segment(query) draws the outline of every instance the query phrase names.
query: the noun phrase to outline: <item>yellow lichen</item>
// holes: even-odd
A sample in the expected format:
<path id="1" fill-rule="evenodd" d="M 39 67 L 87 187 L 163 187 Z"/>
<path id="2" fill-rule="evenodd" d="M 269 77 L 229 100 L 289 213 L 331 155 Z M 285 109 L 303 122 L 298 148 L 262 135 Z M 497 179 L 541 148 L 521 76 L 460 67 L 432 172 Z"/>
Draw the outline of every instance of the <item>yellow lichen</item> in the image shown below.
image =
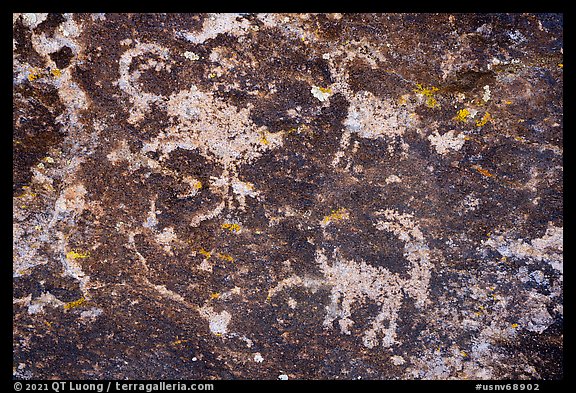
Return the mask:
<path id="1" fill-rule="evenodd" d="M 25 187 L 22 187 L 25 191 L 21 194 L 16 197 L 19 198 L 26 198 L 28 197 L 33 198 L 37 196 L 37 193 L 36 193 L 29 191 L 29 187 L 27 186 L 23 186 Z"/>
<path id="2" fill-rule="evenodd" d="M 397 101 L 399 105 L 406 105 L 408 102 L 408 95 L 406 94 L 401 96 L 400 96 Z"/>
<path id="3" fill-rule="evenodd" d="M 87 301 L 85 297 L 81 297 L 80 299 L 64 304 L 64 309 L 66 310 L 80 306 L 85 303 Z"/>
<path id="4" fill-rule="evenodd" d="M 464 108 L 459 110 L 456 115 L 453 119 L 457 121 L 464 122 L 466 122 L 468 117 L 470 116 L 470 112 L 468 109 Z"/>
<path id="5" fill-rule="evenodd" d="M 59 69 L 55 68 L 50 71 L 50 74 L 55 77 L 59 77 L 63 74 L 62 73 Z"/>
<path id="6" fill-rule="evenodd" d="M 489 120 L 490 122 L 491 116 L 489 112 L 485 112 L 484 117 L 483 115 L 482 119 L 476 121 L 476 126 L 481 127 L 488 123 Z"/>
<path id="7" fill-rule="evenodd" d="M 220 226 L 224 229 L 226 229 L 232 232 L 236 232 L 236 233 L 240 231 L 241 227 L 239 224 L 235 223 L 225 223 Z"/>
<path id="8" fill-rule="evenodd" d="M 210 294 L 210 299 L 215 300 L 213 299 L 218 299 L 220 297 L 220 293 L 219 292 L 215 292 Z"/>
<path id="9" fill-rule="evenodd" d="M 262 132 L 260 136 L 259 143 L 263 144 L 264 145 L 269 145 L 269 141 L 265 132 Z"/>
<path id="10" fill-rule="evenodd" d="M 461 350 L 463 351 L 460 351 L 460 354 L 464 357 L 468 357 L 468 355 L 465 351 Z"/>
<path id="11" fill-rule="evenodd" d="M 198 180 L 196 180 L 193 184 L 193 188 L 199 190 L 197 189 L 201 189 L 203 186 L 202 182 Z"/>
<path id="12" fill-rule="evenodd" d="M 338 208 L 340 209 L 332 210 L 332 211 L 329 215 L 325 216 L 322 221 L 322 224 L 326 225 L 330 223 L 331 222 L 349 218 L 349 212 L 344 208 Z"/>
<path id="13" fill-rule="evenodd" d="M 87 258 L 90 256 L 90 252 L 79 252 L 74 250 L 70 250 L 66 255 L 66 258 L 69 259 L 82 259 Z"/>
<path id="14" fill-rule="evenodd" d="M 515 323 L 514 323 L 510 326 L 513 328 L 518 328 L 519 326 L 519 324 Z"/>
<path id="15" fill-rule="evenodd" d="M 229 254 L 222 253 L 218 252 L 217 255 L 218 258 L 224 260 L 228 262 L 233 262 L 234 260 L 234 258 Z"/>
<path id="16" fill-rule="evenodd" d="M 425 86 L 417 82 L 416 87 L 417 88 L 413 90 L 418 94 L 420 94 L 425 97 L 425 105 L 430 108 L 434 108 L 438 106 L 437 100 L 435 99 L 434 94 L 439 90 L 438 88 L 433 86 L 429 87 L 423 87 Z"/>
<path id="17" fill-rule="evenodd" d="M 41 77 L 41 73 L 36 69 L 30 69 L 27 77 L 29 81 L 33 81 Z"/>
<path id="18" fill-rule="evenodd" d="M 207 259 L 209 259 L 211 256 L 211 252 L 207 251 L 203 248 L 202 247 L 199 251 L 199 253 L 205 257 Z"/>
<path id="19" fill-rule="evenodd" d="M 563 63 L 559 63 L 558 66 L 559 68 L 563 68 Z"/>

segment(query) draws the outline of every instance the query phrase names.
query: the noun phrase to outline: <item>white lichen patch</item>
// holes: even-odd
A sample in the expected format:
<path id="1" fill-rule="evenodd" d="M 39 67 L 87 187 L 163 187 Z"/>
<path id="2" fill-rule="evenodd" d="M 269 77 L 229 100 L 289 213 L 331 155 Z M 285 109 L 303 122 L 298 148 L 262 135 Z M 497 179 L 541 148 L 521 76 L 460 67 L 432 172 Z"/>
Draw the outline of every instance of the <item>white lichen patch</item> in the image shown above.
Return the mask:
<path id="1" fill-rule="evenodd" d="M 559 227 L 549 224 L 545 234 L 540 238 L 533 239 L 529 243 L 521 239 L 511 239 L 504 235 L 493 235 L 487 240 L 483 241 L 483 244 L 497 250 L 503 257 L 513 257 L 521 259 L 527 258 L 539 261 L 547 261 L 553 268 L 562 273 L 563 271 L 563 227 Z"/>
<path id="2" fill-rule="evenodd" d="M 198 310 L 201 316 L 208 321 L 210 331 L 216 335 L 225 335 L 228 331 L 228 325 L 231 320 L 231 315 L 228 311 L 224 310 L 220 312 L 215 312 L 213 308 L 209 306 L 204 306 Z"/>
<path id="3" fill-rule="evenodd" d="M 288 306 L 292 309 L 295 309 L 297 306 L 298 302 L 294 299 L 291 297 L 289 297 L 289 299 L 287 301 Z"/>
<path id="4" fill-rule="evenodd" d="M 488 102 L 490 100 L 491 96 L 490 86 L 489 85 L 485 85 L 484 87 L 483 85 L 483 94 L 482 98 L 484 102 Z"/>
<path id="5" fill-rule="evenodd" d="M 195 61 L 200 59 L 200 56 L 193 52 L 187 51 L 183 53 L 184 57 L 190 60 Z"/>
<path id="6" fill-rule="evenodd" d="M 351 140 L 351 134 L 350 132 L 345 130 L 342 134 L 340 142 L 340 148 L 335 154 L 332 164 L 333 167 L 337 167 L 341 159 L 344 157 L 346 149 L 349 147 Z"/>
<path id="7" fill-rule="evenodd" d="M 396 175 L 390 175 L 385 179 L 385 183 L 387 184 L 396 183 L 401 183 L 402 181 L 400 177 Z"/>
<path id="8" fill-rule="evenodd" d="M 150 209 L 148 212 L 146 219 L 142 224 L 143 227 L 153 229 L 158 224 L 157 215 L 158 213 L 156 209 L 156 200 L 155 198 L 150 201 Z"/>
<path id="9" fill-rule="evenodd" d="M 178 239 L 173 227 L 165 227 L 161 233 L 156 234 L 155 238 L 158 243 L 163 247 L 164 251 L 170 255 L 173 255 L 172 248 L 172 244 L 178 240 Z"/>
<path id="10" fill-rule="evenodd" d="M 226 34 L 237 37 L 245 34 L 249 31 L 250 23 L 246 18 L 238 18 L 242 14 L 228 13 L 221 13 L 217 14 L 211 14 L 204 19 L 202 29 L 198 32 L 180 31 L 177 35 L 193 43 L 198 44 L 204 43 L 206 40 L 214 38 L 220 34 Z"/>
<path id="11" fill-rule="evenodd" d="M 84 210 L 85 204 L 85 196 L 87 191 L 83 184 L 77 184 L 66 187 L 56 201 L 54 208 L 54 218 L 63 215 L 80 214 Z"/>
<path id="12" fill-rule="evenodd" d="M 320 101 L 322 102 L 327 101 L 332 94 L 332 90 L 328 88 L 324 88 L 316 86 L 312 86 L 311 90 L 311 94 Z"/>
<path id="13" fill-rule="evenodd" d="M 241 210 L 246 210 L 246 197 L 256 198 L 260 194 L 255 188 L 253 184 L 249 182 L 244 182 L 237 179 L 232 179 L 231 183 L 232 189 L 240 205 Z"/>
<path id="14" fill-rule="evenodd" d="M 91 322 L 95 320 L 103 313 L 103 309 L 95 307 L 93 307 L 89 309 L 81 312 L 80 317 L 82 320 L 91 321 Z"/>
<path id="15" fill-rule="evenodd" d="M 261 354 L 261 353 L 258 352 L 254 354 L 253 358 L 256 363 L 261 363 L 265 360 L 264 359 Z"/>
<path id="16" fill-rule="evenodd" d="M 65 304 L 49 292 L 43 292 L 40 296 L 36 298 L 31 300 L 28 309 L 28 314 L 35 314 L 44 312 L 44 307 L 49 306 L 57 308 Z"/>
<path id="17" fill-rule="evenodd" d="M 451 130 L 441 135 L 436 131 L 432 134 L 428 136 L 428 139 L 435 149 L 437 153 L 443 155 L 450 152 L 452 150 L 458 151 L 464 146 L 465 142 L 465 135 L 462 133 L 456 135 L 455 130 Z"/>
<path id="18" fill-rule="evenodd" d="M 183 297 L 179 294 L 173 291 L 168 289 L 165 285 L 159 285 L 151 283 L 148 279 L 143 280 L 151 287 L 159 293 L 165 297 L 169 298 L 173 301 L 184 304 L 188 304 L 187 303 L 184 297 Z"/>
<path id="19" fill-rule="evenodd" d="M 539 293 L 535 291 L 529 291 L 526 299 L 524 305 L 526 309 L 519 321 L 519 326 L 533 332 L 541 333 L 545 330 L 554 322 L 554 318 L 550 314 L 547 307 L 550 302 L 550 297 Z"/>
<path id="20" fill-rule="evenodd" d="M 349 132 L 356 133 L 359 137 L 372 139 L 381 138 L 385 138 L 389 139 L 402 136 L 407 128 L 415 124 L 414 118 L 410 116 L 409 108 L 406 106 L 397 106 L 392 100 L 382 100 L 371 93 L 366 91 L 362 91 L 351 97 L 347 118 L 345 119 L 344 124 Z"/>
<path id="21" fill-rule="evenodd" d="M 48 16 L 48 13 L 22 13 L 21 16 L 23 25 L 31 29 L 32 29 L 36 28 L 39 24 L 46 20 Z"/>
<path id="22" fill-rule="evenodd" d="M 399 366 L 405 364 L 405 361 L 403 357 L 398 355 L 394 355 L 393 357 L 392 355 L 390 359 L 393 364 Z"/>
<path id="23" fill-rule="evenodd" d="M 297 275 L 293 275 L 278 282 L 277 285 L 272 288 L 268 291 L 268 295 L 267 299 L 270 299 L 278 293 L 288 288 L 296 286 L 301 286 L 307 289 L 311 290 L 312 294 L 319 290 L 322 286 L 324 281 L 316 278 L 306 276 L 302 277 Z"/>
<path id="24" fill-rule="evenodd" d="M 117 148 L 111 151 L 107 154 L 107 158 L 113 165 L 117 165 L 119 162 L 126 161 L 130 161 L 130 157 L 133 155 L 128 144 L 127 140 L 121 140 Z"/>

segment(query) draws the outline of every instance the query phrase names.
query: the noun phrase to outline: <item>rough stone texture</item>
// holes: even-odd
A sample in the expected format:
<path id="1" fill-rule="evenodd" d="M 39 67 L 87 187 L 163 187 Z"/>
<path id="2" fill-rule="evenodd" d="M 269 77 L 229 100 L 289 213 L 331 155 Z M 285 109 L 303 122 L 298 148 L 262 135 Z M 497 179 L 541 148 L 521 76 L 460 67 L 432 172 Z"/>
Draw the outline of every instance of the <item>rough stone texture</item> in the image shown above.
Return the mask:
<path id="1" fill-rule="evenodd" d="M 200 14 L 13 14 L 13 199 L 13 268 L 14 376 L 18 378 L 209 379 L 468 379 L 562 379 L 563 323 L 563 118 L 563 16 L 546 14 Z"/>

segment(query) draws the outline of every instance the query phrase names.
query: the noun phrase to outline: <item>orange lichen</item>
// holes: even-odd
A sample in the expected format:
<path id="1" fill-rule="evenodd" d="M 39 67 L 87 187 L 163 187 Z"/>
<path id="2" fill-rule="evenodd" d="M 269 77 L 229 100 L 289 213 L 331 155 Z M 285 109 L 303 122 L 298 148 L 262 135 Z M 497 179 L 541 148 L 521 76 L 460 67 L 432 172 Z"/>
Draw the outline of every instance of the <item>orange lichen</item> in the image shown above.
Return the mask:
<path id="1" fill-rule="evenodd" d="M 487 170 L 477 165 L 473 165 L 472 168 L 474 169 L 484 176 L 489 177 L 493 177 L 494 175 Z"/>
<path id="2" fill-rule="evenodd" d="M 218 299 L 220 297 L 220 293 L 219 292 L 215 292 L 210 294 L 210 298 L 211 300 Z"/>

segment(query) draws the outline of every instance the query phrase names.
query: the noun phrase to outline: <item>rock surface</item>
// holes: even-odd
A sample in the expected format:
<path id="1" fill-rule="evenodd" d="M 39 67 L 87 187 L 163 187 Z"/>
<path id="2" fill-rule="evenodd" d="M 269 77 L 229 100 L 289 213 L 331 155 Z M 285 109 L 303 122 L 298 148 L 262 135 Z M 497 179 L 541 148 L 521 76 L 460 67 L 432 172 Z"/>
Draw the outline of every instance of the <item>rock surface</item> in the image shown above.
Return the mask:
<path id="1" fill-rule="evenodd" d="M 15 378 L 208 379 L 562 379 L 563 323 L 563 19 L 557 14 L 13 14 L 13 301 L 14 343 L 13 374 Z"/>

